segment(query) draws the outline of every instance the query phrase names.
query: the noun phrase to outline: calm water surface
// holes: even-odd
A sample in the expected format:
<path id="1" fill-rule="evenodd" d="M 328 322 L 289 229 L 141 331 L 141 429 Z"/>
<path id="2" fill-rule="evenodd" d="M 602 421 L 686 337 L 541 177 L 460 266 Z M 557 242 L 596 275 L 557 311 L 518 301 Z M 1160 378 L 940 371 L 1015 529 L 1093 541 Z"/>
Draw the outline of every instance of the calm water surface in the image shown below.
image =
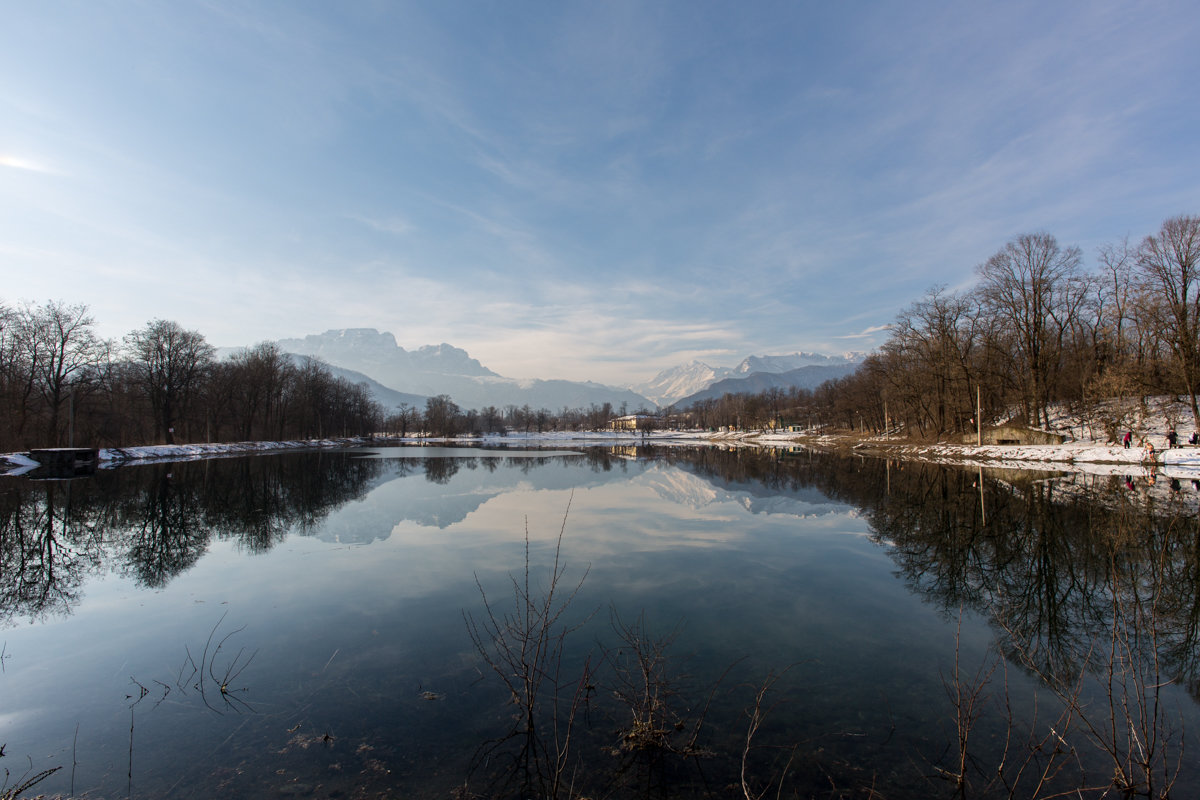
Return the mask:
<path id="1" fill-rule="evenodd" d="M 29 791 L 100 797 L 744 796 L 742 762 L 750 790 L 806 797 L 952 797 L 961 772 L 966 796 L 1005 796 L 995 765 L 1027 765 L 1004 779 L 1032 797 L 1037 775 L 1064 764 L 1058 778 L 1083 787 L 1105 787 L 1131 740 L 1122 732 L 1109 742 L 1062 713 L 1062 698 L 1081 692 L 1094 719 L 1107 723 L 1123 697 L 1158 699 L 1158 723 L 1131 729 L 1142 751 L 1150 748 L 1155 791 L 1177 776 L 1174 797 L 1194 796 L 1197 767 L 1177 749 L 1196 726 L 1199 534 L 1193 514 L 1104 479 L 1043 475 L 999 475 L 804 453 L 655 449 L 509 450 L 408 448 L 294 454 L 127 467 L 72 481 L 0 480 L 0 740 L 9 789 L 43 770 L 62 767 Z M 544 662 L 526 655 L 537 689 L 533 708 L 504 684 L 521 670 L 520 644 L 547 647 Z M 965 764 L 959 757 L 963 697 L 978 699 Z M 552 589 L 553 625 L 526 624 L 525 583 L 535 612 Z M 1118 663 L 1116 688 L 1104 677 Z"/>

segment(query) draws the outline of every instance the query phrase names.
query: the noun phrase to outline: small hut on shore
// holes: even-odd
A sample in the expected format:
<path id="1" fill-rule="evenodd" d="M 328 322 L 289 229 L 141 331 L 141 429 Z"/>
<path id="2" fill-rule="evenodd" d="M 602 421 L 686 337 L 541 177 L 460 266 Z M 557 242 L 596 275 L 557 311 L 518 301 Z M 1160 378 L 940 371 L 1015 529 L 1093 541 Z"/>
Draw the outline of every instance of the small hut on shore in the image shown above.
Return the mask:
<path id="1" fill-rule="evenodd" d="M 987 428 L 982 431 L 982 443 L 986 445 L 1032 445 L 1063 444 L 1067 438 L 1063 435 L 1012 424 L 1005 424 Z M 976 444 L 978 440 L 977 433 L 965 434 L 962 441 L 966 444 Z"/>

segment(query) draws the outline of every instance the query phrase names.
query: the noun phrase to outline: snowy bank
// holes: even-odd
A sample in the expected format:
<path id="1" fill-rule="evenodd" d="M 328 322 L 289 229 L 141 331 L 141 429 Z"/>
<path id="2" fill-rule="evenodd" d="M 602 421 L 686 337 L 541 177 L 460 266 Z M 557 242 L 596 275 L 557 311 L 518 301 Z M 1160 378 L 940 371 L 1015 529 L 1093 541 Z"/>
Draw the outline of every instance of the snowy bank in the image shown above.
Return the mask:
<path id="1" fill-rule="evenodd" d="M 810 447 L 815 449 L 852 451 L 859 454 L 951 464 L 1019 469 L 1080 471 L 1095 474 L 1119 474 L 1156 469 L 1174 477 L 1189 478 L 1200 477 L 1200 448 L 1186 445 L 1172 449 L 1158 450 L 1150 458 L 1144 448 L 1113 446 L 1092 441 L 1076 441 L 1055 445 L 964 445 L 944 443 L 922 444 L 882 436 L 865 438 L 852 434 L 828 434 L 738 431 L 692 431 L 617 432 L 605 431 L 575 432 L 517 433 L 479 437 L 411 440 L 448 443 L 513 444 L 531 444 L 547 443 L 688 445 L 705 444 L 766 448 Z"/>
<path id="2" fill-rule="evenodd" d="M 360 438 L 347 439 L 333 439 L 282 441 L 139 446 L 126 448 L 108 448 L 99 450 L 99 458 L 102 467 L 133 462 L 168 460 L 173 461 L 201 459 L 224 455 L 234 455 L 304 449 L 360 446 L 370 440 Z"/>
<path id="3" fill-rule="evenodd" d="M 1171 476 L 1187 478 L 1200 477 L 1200 447 L 1187 446 L 1155 451 L 1151 456 L 1146 450 L 1135 447 L 1128 448 L 1087 442 L 1070 442 L 1058 445 L 971 445 L 893 443 L 872 440 L 858 443 L 853 449 L 861 453 L 942 463 L 952 463 L 968 466 L 997 466 L 1016 469 L 1065 469 L 1096 474 L 1121 474 L 1141 470 L 1159 470 Z"/>
<path id="4" fill-rule="evenodd" d="M 252 453 L 263 453 L 302 449 L 351 447 L 370 443 L 369 439 L 354 438 L 293 441 L 217 443 L 174 445 L 157 445 L 122 448 L 105 448 L 98 451 L 99 468 L 111 468 L 122 464 L 141 462 L 195 460 Z M 28 474 L 42 465 L 24 453 L 0 454 L 0 475 L 12 476 Z"/>
<path id="5" fill-rule="evenodd" d="M 432 444 L 511 446 L 566 445 L 715 445 L 754 448 L 780 448 L 803 447 L 854 452 L 863 455 L 961 465 L 1017 469 L 1074 471 L 1095 474 L 1123 474 L 1140 471 L 1160 471 L 1173 478 L 1200 478 L 1200 447 L 1186 446 L 1157 450 L 1151 458 L 1143 448 L 1114 446 L 1093 441 L 1076 441 L 1053 445 L 969 445 L 942 443 L 924 444 L 880 436 L 866 438 L 852 434 L 832 434 L 738 431 L 658 431 L 643 432 L 623 431 L 565 431 L 444 438 L 421 437 L 391 438 L 361 438 L 207 444 L 157 445 L 99 450 L 100 468 L 140 462 L 194 460 L 217 457 L 315 448 L 380 447 Z M 0 474 L 21 475 L 38 468 L 38 463 L 24 454 L 0 455 Z"/>

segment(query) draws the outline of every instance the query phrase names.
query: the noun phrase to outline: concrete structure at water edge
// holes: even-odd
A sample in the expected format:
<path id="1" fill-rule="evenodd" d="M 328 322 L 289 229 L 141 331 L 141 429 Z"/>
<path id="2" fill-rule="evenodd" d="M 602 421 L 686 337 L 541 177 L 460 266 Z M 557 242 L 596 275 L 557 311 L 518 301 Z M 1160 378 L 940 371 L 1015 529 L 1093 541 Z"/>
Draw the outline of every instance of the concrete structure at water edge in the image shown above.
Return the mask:
<path id="1" fill-rule="evenodd" d="M 64 448 L 54 448 L 34 449 L 29 452 L 29 457 L 42 465 L 38 472 L 60 477 L 91 474 L 95 471 L 98 464 L 98 450 L 94 448 L 81 448 L 68 447 Z"/>
<path id="2" fill-rule="evenodd" d="M 982 445 L 1052 445 L 1063 444 L 1067 439 L 1063 435 L 1016 425 L 1008 424 L 987 428 L 982 431 Z M 963 436 L 963 444 L 976 445 L 979 439 L 976 433 L 971 433 Z"/>

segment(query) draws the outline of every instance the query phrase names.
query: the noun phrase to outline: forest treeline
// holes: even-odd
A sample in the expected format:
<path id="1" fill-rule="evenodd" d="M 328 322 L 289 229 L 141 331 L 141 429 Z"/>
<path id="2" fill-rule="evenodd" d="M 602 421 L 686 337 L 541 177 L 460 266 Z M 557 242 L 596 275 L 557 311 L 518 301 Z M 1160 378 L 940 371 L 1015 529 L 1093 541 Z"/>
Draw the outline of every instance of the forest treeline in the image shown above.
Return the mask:
<path id="1" fill-rule="evenodd" d="M 784 423 L 877 431 L 887 429 L 924 439 L 973 431 L 978 402 L 987 422 L 1017 417 L 1030 425 L 1046 424 L 1051 405 L 1067 404 L 1113 435 L 1129 425 L 1142 397 L 1165 394 L 1185 398 L 1200 429 L 1200 216 L 1178 216 L 1135 245 L 1125 240 L 1099 248 L 1093 268 L 1085 268 L 1081 248 L 1062 245 L 1048 232 L 1019 235 L 978 267 L 974 286 L 959 292 L 936 286 L 899 313 L 887 341 L 855 373 L 813 389 L 775 389 L 702 401 L 683 409 L 670 408 L 649 426 L 765 428 Z M 100 339 L 87 306 L 52 302 L 0 307 L 0 451 L 72 444 L 112 446 L 176 442 L 305 439 L 386 433 L 446 436 L 467 433 L 596 429 L 628 410 L 607 404 L 555 411 L 512 406 L 464 410 L 445 394 L 427 399 L 424 407 L 383 408 L 366 387 L 336 375 L 318 359 L 293 357 L 267 341 L 220 361 L 202 334 L 167 320 L 153 320 L 117 341 Z"/>
<path id="2" fill-rule="evenodd" d="M 984 422 L 1006 421 L 1014 417 L 1030 425 L 1046 425 L 1051 405 L 1066 405 L 1113 436 L 1130 425 L 1143 397 L 1168 394 L 1186 400 L 1200 429 L 1200 275 L 1200 216 L 1181 216 L 1166 220 L 1159 231 L 1134 244 L 1127 239 L 1101 247 L 1090 270 L 1079 247 L 1063 246 L 1048 232 L 1019 235 L 975 269 L 977 280 L 971 288 L 956 292 L 937 286 L 903 310 L 894 321 L 888 340 L 850 376 L 825 383 L 815 391 L 775 389 L 754 395 L 731 396 L 697 403 L 688 410 L 699 424 L 765 427 L 775 421 L 877 431 L 888 429 L 922 439 L 973 431 L 978 401 Z"/>
<path id="3" fill-rule="evenodd" d="M 117 342 L 99 338 L 87 306 L 51 301 L 40 305 L 0 306 L 0 395 L 6 412 L 0 415 L 0 450 L 74 445 L 117 446 L 178 442 L 304 439 L 356 435 L 380 429 L 383 412 L 366 387 L 333 375 L 327 366 L 314 359 L 295 360 L 272 343 L 263 343 L 220 361 L 202 334 L 166 320 L 154 320 Z"/>
<path id="4" fill-rule="evenodd" d="M 201 333 L 159 318 L 115 341 L 99 338 L 87 305 L 50 301 L 40 304 L 0 305 L 0 452 L 59 446 L 116 447 L 163 443 L 294 440 L 379 434 L 451 436 L 461 434 L 603 428 L 611 418 L 625 411 L 608 404 L 558 411 L 512 406 L 463 410 L 447 394 L 429 398 L 423 407 L 405 404 L 389 409 L 375 401 L 368 386 L 335 375 L 328 365 L 317 359 L 286 354 L 274 343 L 264 342 L 221 360 Z"/>

